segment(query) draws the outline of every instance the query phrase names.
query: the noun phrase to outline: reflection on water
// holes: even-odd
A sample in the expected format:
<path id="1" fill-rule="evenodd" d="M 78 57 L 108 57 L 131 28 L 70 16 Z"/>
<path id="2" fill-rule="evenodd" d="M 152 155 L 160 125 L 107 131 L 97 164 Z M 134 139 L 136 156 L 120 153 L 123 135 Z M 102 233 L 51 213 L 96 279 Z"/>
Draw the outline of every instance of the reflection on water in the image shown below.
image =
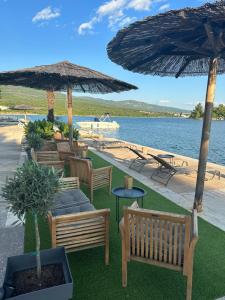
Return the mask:
<path id="1" fill-rule="evenodd" d="M 115 117 L 114 119 L 120 124 L 120 128 L 116 130 L 99 130 L 98 133 L 102 133 L 105 136 L 121 139 L 151 147 L 160 149 L 196 158 L 198 158 L 202 125 L 202 121 L 197 120 L 173 118 L 139 118 Z M 225 129 L 225 121 L 213 121 L 212 126 L 209 155 L 209 161 L 225 165 L 225 141 L 224 137 Z M 74 122 L 88 120 L 93 120 L 93 117 L 73 117 Z M 45 118 L 43 116 L 31 116 L 32 120 Z M 63 121 L 67 121 L 66 115 L 58 118 Z"/>

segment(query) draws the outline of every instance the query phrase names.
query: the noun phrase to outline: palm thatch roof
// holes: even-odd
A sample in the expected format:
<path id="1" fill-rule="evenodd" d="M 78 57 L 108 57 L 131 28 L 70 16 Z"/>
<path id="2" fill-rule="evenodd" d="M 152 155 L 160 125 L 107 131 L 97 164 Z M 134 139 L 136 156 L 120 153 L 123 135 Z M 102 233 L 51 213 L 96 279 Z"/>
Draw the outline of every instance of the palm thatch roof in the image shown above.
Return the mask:
<path id="1" fill-rule="evenodd" d="M 166 13 L 148 17 L 141 21 L 138 21 L 119 31 L 116 36 L 108 45 L 107 49 L 110 59 L 124 68 L 138 73 L 166 76 L 187 76 L 204 75 L 208 74 L 210 58 L 218 58 L 218 74 L 225 73 L 225 0 L 209 3 L 197 8 L 186 8 L 179 10 L 173 10 Z"/>
<path id="2" fill-rule="evenodd" d="M 73 64 L 67 61 L 63 61 L 55 64 L 38 66 L 36 67 L 23 69 L 14 71 L 2 72 L 0 74 L 0 85 L 14 85 L 47 90 L 51 89 L 58 91 L 66 90 L 68 86 L 72 87 L 74 91 L 80 92 L 97 93 L 105 93 L 118 92 L 125 91 L 133 89 L 137 89 L 137 87 L 128 83 L 121 81 L 101 73 L 88 68 Z"/>
<path id="3" fill-rule="evenodd" d="M 23 105 L 17 105 L 12 107 L 12 109 L 17 110 L 31 110 L 35 109 L 31 106 L 22 104 Z"/>

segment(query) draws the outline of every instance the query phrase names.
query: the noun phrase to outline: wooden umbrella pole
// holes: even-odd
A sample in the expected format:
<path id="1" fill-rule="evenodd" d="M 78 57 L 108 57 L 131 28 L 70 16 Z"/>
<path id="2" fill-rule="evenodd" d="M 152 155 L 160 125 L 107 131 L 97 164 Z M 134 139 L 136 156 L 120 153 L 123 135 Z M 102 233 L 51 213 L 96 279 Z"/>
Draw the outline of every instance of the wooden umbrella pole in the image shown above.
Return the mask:
<path id="1" fill-rule="evenodd" d="M 72 90 L 71 86 L 67 86 L 67 102 L 68 114 L 68 118 L 69 134 L 69 141 L 71 149 L 72 151 L 73 147 L 73 120 L 72 103 Z"/>
<path id="2" fill-rule="evenodd" d="M 210 61 L 208 77 L 207 90 L 205 104 L 205 109 L 203 123 L 201 143 L 200 151 L 199 156 L 198 173 L 195 192 L 194 207 L 198 212 L 202 211 L 203 189 L 204 191 L 205 174 L 207 165 L 207 161 L 209 144 L 211 125 L 213 109 L 213 105 L 215 94 L 216 83 L 217 69 L 218 62 L 217 58 L 211 58 Z"/>
<path id="3" fill-rule="evenodd" d="M 48 107 L 48 111 L 47 120 L 51 122 L 54 122 L 54 108 L 55 98 L 54 91 L 53 89 L 49 89 L 48 91 L 47 89 L 47 95 Z"/>

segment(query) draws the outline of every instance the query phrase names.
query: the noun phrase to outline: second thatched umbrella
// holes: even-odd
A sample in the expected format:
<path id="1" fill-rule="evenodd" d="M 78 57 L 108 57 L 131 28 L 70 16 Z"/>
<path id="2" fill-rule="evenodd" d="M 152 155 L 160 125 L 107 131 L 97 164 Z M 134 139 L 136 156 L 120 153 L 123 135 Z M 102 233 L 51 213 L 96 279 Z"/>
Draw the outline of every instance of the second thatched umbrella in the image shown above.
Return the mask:
<path id="1" fill-rule="evenodd" d="M 108 93 L 126 91 L 133 89 L 137 89 L 137 87 L 104 74 L 82 66 L 76 65 L 68 61 L 64 61 L 55 64 L 38 66 L 31 68 L 23 69 L 14 71 L 2 72 L 0 74 L 0 85 L 11 85 L 22 86 L 39 89 L 47 90 L 50 98 L 54 100 L 52 95 L 53 91 L 67 91 L 68 122 L 70 129 L 70 142 L 72 146 L 72 91 L 92 93 Z"/>
<path id="2" fill-rule="evenodd" d="M 142 21 L 135 22 L 128 27 L 118 32 L 116 37 L 108 44 L 108 54 L 111 60 L 121 65 L 126 69 L 139 73 L 163 76 L 174 76 L 177 78 L 181 76 L 191 76 L 208 75 L 208 81 L 205 105 L 201 144 L 199 158 L 198 175 L 196 185 L 194 207 L 200 211 L 202 208 L 202 202 L 209 141 L 214 100 L 216 83 L 216 73 L 220 74 L 225 73 L 225 1 L 219 1 L 212 4 L 207 4 L 195 9 L 191 8 L 187 8 L 179 10 L 170 11 L 166 13 L 148 17 Z"/>

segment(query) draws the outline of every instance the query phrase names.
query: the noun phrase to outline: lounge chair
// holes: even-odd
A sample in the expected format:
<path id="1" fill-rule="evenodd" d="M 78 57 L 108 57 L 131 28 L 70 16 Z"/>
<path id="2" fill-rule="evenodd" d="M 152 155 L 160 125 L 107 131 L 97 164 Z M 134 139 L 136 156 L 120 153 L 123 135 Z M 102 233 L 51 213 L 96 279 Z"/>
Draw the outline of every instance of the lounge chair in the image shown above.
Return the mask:
<path id="1" fill-rule="evenodd" d="M 159 167 L 154 171 L 153 172 L 151 176 L 152 179 L 158 181 L 163 184 L 168 185 L 169 182 L 172 177 L 176 174 L 182 174 L 189 175 L 194 172 L 196 172 L 196 171 L 188 167 L 178 166 L 172 165 L 163 159 L 157 156 L 151 154 L 147 154 L 150 155 L 159 165 Z"/>
<path id="2" fill-rule="evenodd" d="M 44 165 L 58 169 L 62 174 L 63 176 L 64 170 L 64 161 L 60 160 L 59 154 L 58 151 L 37 151 L 35 152 L 32 148 L 31 151 L 31 155 L 32 159 L 38 162 L 39 164 Z"/>
<path id="3" fill-rule="evenodd" d="M 186 299 L 191 300 L 192 294 L 192 286 L 193 264 L 194 251 L 198 238 L 198 233 L 197 212 L 194 210 L 192 216 L 181 215 L 138 208 L 138 204 L 134 203 L 133 207 L 124 207 L 124 217 L 120 223 L 120 227 L 122 243 L 122 286 L 127 287 L 127 263 L 132 260 L 182 272 L 187 278 L 187 286 Z M 148 278 L 144 278 L 142 280 L 148 280 Z M 148 285 L 152 285 L 150 281 Z M 174 284 L 174 288 L 176 288 L 176 284 Z M 176 295 L 174 295 L 174 299 L 176 299 Z"/>
<path id="4" fill-rule="evenodd" d="M 75 177 L 71 177 L 67 178 L 60 179 L 60 191 L 55 196 L 53 209 L 48 213 L 48 218 L 51 235 L 52 245 L 53 248 L 60 247 L 65 247 L 66 252 L 73 252 L 101 246 L 105 247 L 105 264 L 108 265 L 109 261 L 109 223 L 110 209 L 104 209 L 96 210 L 84 193 L 79 188 L 79 179 Z"/>
<path id="5" fill-rule="evenodd" d="M 134 154 L 138 156 L 134 159 L 132 161 L 129 166 L 130 169 L 133 169 L 139 172 L 141 172 L 146 165 L 150 164 L 154 164 L 155 162 L 153 158 L 147 158 L 144 156 L 137 150 L 130 147 L 127 148 L 134 153 Z"/>
<path id="6" fill-rule="evenodd" d="M 88 150 L 88 146 L 84 144 L 80 145 L 76 142 L 73 143 L 73 150 L 72 152 L 68 141 L 57 142 L 57 149 L 59 153 L 60 158 L 63 160 L 68 161 L 69 159 L 69 157 L 74 156 L 81 157 L 83 151 L 87 152 Z"/>
<path id="7" fill-rule="evenodd" d="M 70 173 L 72 177 L 79 177 L 80 183 L 86 184 L 90 190 L 90 198 L 92 203 L 93 201 L 93 191 L 103 187 L 108 186 L 109 192 L 110 193 L 111 193 L 112 171 L 112 166 L 104 167 L 96 169 L 92 169 L 92 162 L 88 159 L 81 159 L 73 157 L 70 157 Z"/>

